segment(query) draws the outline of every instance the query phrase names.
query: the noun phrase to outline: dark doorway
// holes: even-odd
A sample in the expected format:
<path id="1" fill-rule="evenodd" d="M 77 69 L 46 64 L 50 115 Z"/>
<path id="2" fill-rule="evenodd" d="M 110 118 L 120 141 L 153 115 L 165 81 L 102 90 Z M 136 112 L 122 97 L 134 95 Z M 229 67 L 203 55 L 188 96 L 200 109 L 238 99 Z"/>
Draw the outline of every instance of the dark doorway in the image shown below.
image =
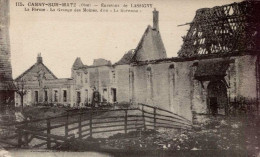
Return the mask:
<path id="1" fill-rule="evenodd" d="M 79 105 L 81 101 L 81 94 L 78 90 L 77 95 L 77 102 L 76 100 L 77 104 L 78 105 Z"/>
<path id="2" fill-rule="evenodd" d="M 67 102 L 67 91 L 65 90 L 63 90 L 63 102 Z"/>
<path id="3" fill-rule="evenodd" d="M 117 101 L 117 96 L 116 93 L 117 95 L 116 89 L 117 88 L 111 88 L 112 100 L 113 103 Z"/>
<path id="4" fill-rule="evenodd" d="M 39 102 L 38 97 L 38 91 L 35 91 L 35 103 L 38 103 Z"/>
<path id="5" fill-rule="evenodd" d="M 221 81 L 214 81 L 210 82 L 207 89 L 208 99 L 208 108 L 210 113 L 214 115 L 219 114 L 227 114 L 227 104 L 228 106 L 227 90 L 226 85 Z"/>
<path id="6" fill-rule="evenodd" d="M 209 107 L 212 114 L 214 115 L 218 114 L 218 108 L 217 97 L 210 97 L 209 100 Z"/>

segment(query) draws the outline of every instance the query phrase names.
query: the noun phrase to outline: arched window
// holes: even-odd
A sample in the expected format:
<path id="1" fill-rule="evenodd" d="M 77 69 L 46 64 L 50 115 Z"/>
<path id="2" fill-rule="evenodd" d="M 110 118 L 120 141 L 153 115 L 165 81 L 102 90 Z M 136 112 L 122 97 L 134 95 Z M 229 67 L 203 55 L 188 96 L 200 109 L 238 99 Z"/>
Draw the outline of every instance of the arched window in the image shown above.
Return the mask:
<path id="1" fill-rule="evenodd" d="M 133 103 L 134 99 L 134 72 L 132 71 L 130 71 L 130 78 L 131 82 L 130 86 L 131 90 L 131 98 L 130 98 Z"/>
<path id="2" fill-rule="evenodd" d="M 152 99 L 153 95 L 152 82 L 152 71 L 150 65 L 149 68 L 148 66 L 146 70 L 147 76 L 147 91 L 148 97 L 146 98 L 151 99 Z"/>
<path id="3" fill-rule="evenodd" d="M 172 63 L 169 67 L 169 69 L 174 69 L 174 65 Z"/>
<path id="4" fill-rule="evenodd" d="M 175 71 L 174 64 L 171 64 L 169 67 L 168 72 L 169 88 L 169 105 L 172 106 L 173 104 L 173 100 L 175 96 Z"/>

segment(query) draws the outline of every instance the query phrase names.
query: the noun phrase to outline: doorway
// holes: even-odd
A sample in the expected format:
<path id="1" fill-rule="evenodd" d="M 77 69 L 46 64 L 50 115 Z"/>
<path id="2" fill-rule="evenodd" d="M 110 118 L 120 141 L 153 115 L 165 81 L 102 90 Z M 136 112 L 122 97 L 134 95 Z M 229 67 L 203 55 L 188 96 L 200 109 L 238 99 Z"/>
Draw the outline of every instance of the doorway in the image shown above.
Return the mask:
<path id="1" fill-rule="evenodd" d="M 113 103 L 117 101 L 117 93 L 116 88 L 111 88 L 112 100 Z"/>
<path id="2" fill-rule="evenodd" d="M 77 105 L 79 105 L 81 101 L 81 95 L 80 91 L 75 92 L 77 93 L 77 96 L 76 101 Z"/>
<path id="3" fill-rule="evenodd" d="M 208 98 L 207 97 L 208 102 L 207 106 L 208 104 L 209 113 L 214 115 L 219 114 L 227 114 L 227 108 L 228 104 L 227 91 L 226 85 L 221 81 L 213 81 L 209 83 L 207 90 Z"/>
<path id="4" fill-rule="evenodd" d="M 38 103 L 39 102 L 38 91 L 35 91 L 35 103 Z"/>

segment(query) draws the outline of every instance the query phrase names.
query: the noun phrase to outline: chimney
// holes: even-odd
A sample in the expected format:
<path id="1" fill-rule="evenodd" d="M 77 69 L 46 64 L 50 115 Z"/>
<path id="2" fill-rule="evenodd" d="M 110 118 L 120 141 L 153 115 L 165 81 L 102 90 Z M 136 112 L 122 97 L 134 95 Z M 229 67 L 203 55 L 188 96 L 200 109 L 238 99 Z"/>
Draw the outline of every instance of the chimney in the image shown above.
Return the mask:
<path id="1" fill-rule="evenodd" d="M 157 30 L 158 32 L 159 28 L 159 13 L 154 7 L 153 16 L 153 29 Z"/>
<path id="2" fill-rule="evenodd" d="M 39 53 L 37 57 L 37 63 L 42 63 L 43 61 L 42 60 L 41 53 Z"/>

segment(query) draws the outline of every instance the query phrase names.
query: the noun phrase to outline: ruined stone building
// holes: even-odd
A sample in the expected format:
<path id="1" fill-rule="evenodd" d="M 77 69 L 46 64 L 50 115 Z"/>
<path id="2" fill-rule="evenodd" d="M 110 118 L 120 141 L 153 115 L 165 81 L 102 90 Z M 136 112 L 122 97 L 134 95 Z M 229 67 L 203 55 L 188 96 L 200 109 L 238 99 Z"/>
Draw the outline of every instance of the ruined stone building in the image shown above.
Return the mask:
<path id="1" fill-rule="evenodd" d="M 245 99 L 253 99 L 259 102 L 260 92 L 259 77 L 260 73 L 259 54 L 259 33 L 259 2 L 242 2 L 223 6 L 199 9 L 190 25 L 190 28 L 187 34 L 183 39 L 183 45 L 178 53 L 178 57 L 167 58 L 166 51 L 159 30 L 159 13 L 155 9 L 153 12 L 153 26 L 148 26 L 136 48 L 128 52 L 117 62 L 113 64 L 109 61 L 102 59 L 95 59 L 93 65 L 84 65 L 79 57 L 76 59 L 71 69 L 72 73 L 71 78 L 65 79 L 57 79 L 40 60 L 31 68 L 16 79 L 17 81 L 22 78 L 34 78 L 30 83 L 31 92 L 28 99 L 28 103 L 43 102 L 46 100 L 50 102 L 65 103 L 71 106 L 91 103 L 94 90 L 100 93 L 100 102 L 130 102 L 134 104 L 141 103 L 152 105 L 164 108 L 191 119 L 194 114 L 227 114 L 227 109 L 230 102 L 241 97 Z M 55 102 L 55 92 L 59 96 Z M 41 97 L 45 95 L 49 95 L 47 99 Z M 66 94 L 66 103 L 64 100 Z"/>
<path id="2" fill-rule="evenodd" d="M 14 104 L 14 88 L 12 76 L 12 72 L 10 60 L 10 49 L 9 30 L 9 1 L 7 0 L 0 0 L 0 105 L 13 104 Z"/>

